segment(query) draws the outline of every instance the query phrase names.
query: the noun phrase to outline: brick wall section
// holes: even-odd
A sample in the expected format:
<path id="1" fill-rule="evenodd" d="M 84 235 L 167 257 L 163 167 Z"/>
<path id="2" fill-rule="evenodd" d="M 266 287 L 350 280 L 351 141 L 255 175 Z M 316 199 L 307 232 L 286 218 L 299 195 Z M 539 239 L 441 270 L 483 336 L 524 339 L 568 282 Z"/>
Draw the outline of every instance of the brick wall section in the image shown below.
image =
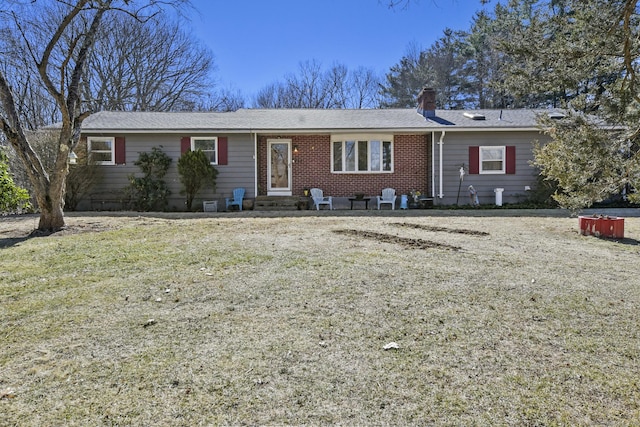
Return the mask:
<path id="1" fill-rule="evenodd" d="M 382 189 L 388 187 L 395 188 L 398 194 L 405 194 L 412 190 L 417 190 L 430 195 L 431 171 L 431 135 L 395 135 L 394 140 L 394 173 L 331 173 L 331 144 L 330 135 L 297 135 L 293 136 L 263 135 L 258 138 L 258 195 L 267 195 L 267 139 L 291 139 L 293 147 L 298 146 L 298 153 L 292 153 L 292 195 L 302 195 L 303 189 L 315 187 L 321 188 L 328 195 L 339 197 L 351 196 L 358 191 L 371 196 L 380 194 Z"/>

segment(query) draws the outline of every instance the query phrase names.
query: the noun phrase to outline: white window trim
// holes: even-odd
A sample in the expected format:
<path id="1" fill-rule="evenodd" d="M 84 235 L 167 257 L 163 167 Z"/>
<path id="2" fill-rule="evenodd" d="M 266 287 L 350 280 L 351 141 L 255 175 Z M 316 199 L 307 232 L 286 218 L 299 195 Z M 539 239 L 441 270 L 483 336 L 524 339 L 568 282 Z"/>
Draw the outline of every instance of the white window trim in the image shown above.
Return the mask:
<path id="1" fill-rule="evenodd" d="M 111 157 L 111 161 L 95 161 L 95 165 L 115 165 L 115 137 L 87 137 L 87 148 L 90 155 L 93 153 L 107 153 L 107 150 L 92 150 L 91 144 L 93 140 L 100 141 L 110 141 L 111 145 L 110 155 Z"/>
<path id="2" fill-rule="evenodd" d="M 506 174 L 506 146 L 479 146 L 479 174 Z M 502 150 L 502 170 L 483 170 L 483 149 L 489 149 L 493 150 L 500 149 Z M 491 161 L 488 158 L 487 161 Z"/>
<path id="3" fill-rule="evenodd" d="M 198 136 L 194 137 L 191 137 L 191 151 L 195 151 L 196 150 L 195 145 L 195 141 L 198 140 L 214 140 L 215 148 L 214 147 L 215 153 L 215 160 L 214 162 L 210 162 L 210 164 L 215 165 L 217 165 L 219 161 L 219 154 L 218 137 L 216 136 Z M 204 152 L 210 151 L 208 150 L 201 150 Z"/>
<path id="4" fill-rule="evenodd" d="M 386 174 L 393 173 L 395 168 L 394 149 L 394 140 L 393 135 L 348 134 L 342 135 L 336 134 L 331 136 L 331 172 L 337 174 Z M 358 142 L 363 141 L 367 141 L 367 166 L 368 170 L 364 171 L 356 170 L 349 171 L 345 170 L 346 166 L 345 145 L 346 141 L 353 141 L 356 145 L 356 157 L 355 161 L 357 169 L 358 159 L 357 160 L 358 151 Z M 390 170 L 369 170 L 371 163 L 371 152 L 370 147 L 371 141 L 379 141 L 381 145 L 380 148 L 381 152 L 380 165 L 383 166 L 382 152 L 384 142 L 389 142 L 391 145 L 391 166 Z M 334 143 L 338 142 L 342 144 L 342 170 L 336 171 L 334 168 Z"/>

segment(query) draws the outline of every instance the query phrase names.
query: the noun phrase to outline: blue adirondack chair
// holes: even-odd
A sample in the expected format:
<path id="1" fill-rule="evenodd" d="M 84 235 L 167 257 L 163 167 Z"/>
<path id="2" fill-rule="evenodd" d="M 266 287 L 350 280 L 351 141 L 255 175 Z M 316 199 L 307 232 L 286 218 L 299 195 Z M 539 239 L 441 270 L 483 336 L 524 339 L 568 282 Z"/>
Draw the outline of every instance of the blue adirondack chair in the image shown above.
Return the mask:
<path id="1" fill-rule="evenodd" d="M 230 206 L 238 206 L 238 210 L 242 212 L 242 205 L 245 192 L 245 188 L 237 188 L 233 190 L 233 197 L 231 198 L 226 198 L 226 209 L 229 210 Z"/>

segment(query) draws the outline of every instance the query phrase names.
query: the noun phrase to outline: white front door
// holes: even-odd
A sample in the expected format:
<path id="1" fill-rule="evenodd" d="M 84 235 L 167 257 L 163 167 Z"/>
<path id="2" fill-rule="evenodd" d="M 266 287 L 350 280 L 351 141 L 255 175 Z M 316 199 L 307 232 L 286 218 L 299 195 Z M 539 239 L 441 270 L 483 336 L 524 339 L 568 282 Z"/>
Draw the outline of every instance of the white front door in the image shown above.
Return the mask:
<path id="1" fill-rule="evenodd" d="M 291 140 L 268 140 L 268 184 L 267 195 L 277 195 L 288 196 L 292 195 L 291 182 L 291 167 L 292 163 L 291 154 Z"/>

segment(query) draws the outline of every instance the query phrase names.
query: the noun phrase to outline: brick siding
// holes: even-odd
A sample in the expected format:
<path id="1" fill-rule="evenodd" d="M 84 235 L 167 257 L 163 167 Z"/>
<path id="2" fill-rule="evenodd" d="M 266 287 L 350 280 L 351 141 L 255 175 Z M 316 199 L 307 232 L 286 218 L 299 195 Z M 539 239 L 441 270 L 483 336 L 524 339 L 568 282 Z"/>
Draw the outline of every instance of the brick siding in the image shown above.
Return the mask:
<path id="1" fill-rule="evenodd" d="M 258 138 L 258 195 L 267 195 L 267 139 L 290 139 L 293 147 L 298 147 L 298 153 L 292 153 L 292 195 L 302 195 L 304 188 L 320 187 L 326 194 L 338 197 L 346 197 L 361 192 L 371 196 L 380 194 L 382 189 L 388 187 L 396 189 L 397 194 L 405 194 L 412 190 L 417 190 L 430 195 L 431 171 L 431 135 L 395 135 L 393 147 L 394 151 L 394 173 L 331 173 L 331 142 L 330 135 L 296 135 L 292 136 L 272 135 L 263 135 Z"/>

